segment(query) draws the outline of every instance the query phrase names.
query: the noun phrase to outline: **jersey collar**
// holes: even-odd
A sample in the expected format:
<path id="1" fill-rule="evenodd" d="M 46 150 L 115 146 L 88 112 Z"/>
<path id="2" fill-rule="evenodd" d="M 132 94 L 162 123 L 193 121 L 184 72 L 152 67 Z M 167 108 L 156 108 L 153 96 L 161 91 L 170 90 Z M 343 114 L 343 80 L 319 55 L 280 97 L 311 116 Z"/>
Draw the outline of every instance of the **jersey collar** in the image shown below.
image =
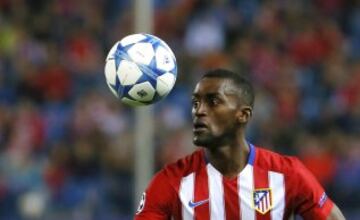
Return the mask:
<path id="1" fill-rule="evenodd" d="M 249 164 L 253 166 L 255 160 L 255 156 L 256 152 L 254 145 L 249 142 L 248 141 L 249 149 L 249 154 L 247 162 L 247 164 Z M 207 164 L 209 163 L 208 156 L 207 158 L 206 154 L 204 150 L 204 155 L 205 163 Z"/>
<path id="2" fill-rule="evenodd" d="M 253 146 L 254 145 L 248 142 L 249 147 L 250 149 L 248 150 L 250 150 L 248 158 L 248 162 L 247 163 L 251 165 L 255 164 L 254 163 L 255 157 L 255 147 Z"/>

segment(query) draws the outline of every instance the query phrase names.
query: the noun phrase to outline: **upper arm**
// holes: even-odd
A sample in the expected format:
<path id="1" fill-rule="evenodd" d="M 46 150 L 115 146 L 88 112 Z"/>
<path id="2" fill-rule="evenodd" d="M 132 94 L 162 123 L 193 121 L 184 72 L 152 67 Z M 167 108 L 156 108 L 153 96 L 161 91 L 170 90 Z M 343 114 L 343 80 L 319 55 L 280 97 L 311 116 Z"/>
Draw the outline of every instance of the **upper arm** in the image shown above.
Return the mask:
<path id="1" fill-rule="evenodd" d="M 172 205 L 175 200 L 176 202 L 176 195 L 175 191 L 164 174 L 160 172 L 154 177 L 143 195 L 139 205 L 139 207 L 134 218 L 136 220 L 163 220 L 170 219 L 172 210 Z"/>

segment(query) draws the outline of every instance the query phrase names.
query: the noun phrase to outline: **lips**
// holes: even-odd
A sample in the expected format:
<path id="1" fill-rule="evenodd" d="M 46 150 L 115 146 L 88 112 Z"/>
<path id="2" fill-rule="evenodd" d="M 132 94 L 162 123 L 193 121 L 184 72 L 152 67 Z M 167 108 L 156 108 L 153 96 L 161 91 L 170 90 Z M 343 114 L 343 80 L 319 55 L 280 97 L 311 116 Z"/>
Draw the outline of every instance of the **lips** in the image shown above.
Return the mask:
<path id="1" fill-rule="evenodd" d="M 193 131 L 196 132 L 203 131 L 207 129 L 208 128 L 207 124 L 201 121 L 194 121 L 193 126 Z"/>

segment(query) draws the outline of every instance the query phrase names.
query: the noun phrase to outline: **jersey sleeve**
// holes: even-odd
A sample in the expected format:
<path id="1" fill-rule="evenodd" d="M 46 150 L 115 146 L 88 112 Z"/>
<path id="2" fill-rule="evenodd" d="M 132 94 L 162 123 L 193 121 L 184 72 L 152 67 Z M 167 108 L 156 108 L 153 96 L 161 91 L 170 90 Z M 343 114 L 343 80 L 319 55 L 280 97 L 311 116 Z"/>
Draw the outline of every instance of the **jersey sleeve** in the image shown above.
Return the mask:
<path id="1" fill-rule="evenodd" d="M 145 192 L 143 194 L 137 211 L 134 218 L 136 220 L 166 220 L 171 218 L 172 205 L 175 200 L 176 202 L 176 195 L 175 191 L 169 182 L 165 174 L 161 171 L 155 175 Z"/>
<path id="2" fill-rule="evenodd" d="M 331 200 L 326 194 L 323 188 L 312 173 L 297 159 L 295 159 L 294 166 L 295 171 L 292 176 L 296 191 L 294 198 L 295 208 L 296 213 L 300 214 L 304 219 L 316 219 L 320 220 L 322 219 L 326 219 L 329 215 L 333 206 L 333 202 Z"/>

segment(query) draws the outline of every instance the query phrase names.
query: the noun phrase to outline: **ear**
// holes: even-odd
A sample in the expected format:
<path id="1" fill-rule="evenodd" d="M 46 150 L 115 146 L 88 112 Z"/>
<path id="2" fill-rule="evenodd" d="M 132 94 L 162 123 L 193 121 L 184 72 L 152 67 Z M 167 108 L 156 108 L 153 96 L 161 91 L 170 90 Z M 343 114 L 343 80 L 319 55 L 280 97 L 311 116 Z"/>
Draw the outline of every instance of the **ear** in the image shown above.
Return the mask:
<path id="1" fill-rule="evenodd" d="M 252 107 L 250 106 L 241 106 L 238 111 L 236 117 L 237 122 L 241 124 L 246 124 L 250 119 L 252 115 Z"/>

